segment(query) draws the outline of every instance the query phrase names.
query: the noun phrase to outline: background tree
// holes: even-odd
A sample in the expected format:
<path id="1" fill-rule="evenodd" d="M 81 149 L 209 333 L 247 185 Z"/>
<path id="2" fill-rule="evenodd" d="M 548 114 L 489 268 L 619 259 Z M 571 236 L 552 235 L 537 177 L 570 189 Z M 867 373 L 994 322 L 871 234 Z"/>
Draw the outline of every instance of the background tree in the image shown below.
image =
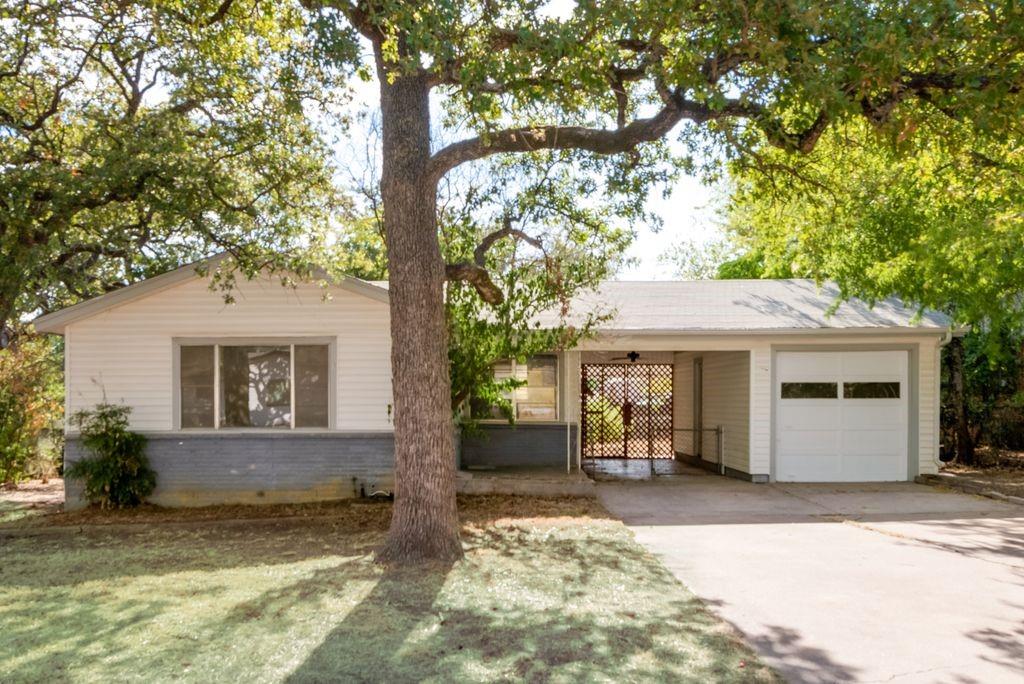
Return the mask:
<path id="1" fill-rule="evenodd" d="M 0 7 L 0 279 L 0 325 L 6 345 L 22 316 L 58 307 L 220 251 L 230 251 L 248 275 L 265 266 L 298 266 L 299 249 L 317 243 L 316 231 L 337 205 L 325 146 L 304 108 L 329 105 L 343 74 L 320 60 L 328 42 L 332 52 L 340 49 L 327 29 L 306 23 L 298 7 L 257 1 L 232 12 L 232 2 L 134 3 L 81 0 L 36 2 L 13 0 Z"/>
<path id="2" fill-rule="evenodd" d="M 738 248 L 733 240 L 726 238 L 717 238 L 707 242 L 700 242 L 692 240 L 684 240 L 675 244 L 659 258 L 661 263 L 669 265 L 673 268 L 673 276 L 687 280 L 704 280 L 718 278 L 721 267 L 739 257 Z"/>
<path id="3" fill-rule="evenodd" d="M 18 335 L 11 344 L 0 350 L 0 484 L 15 482 L 30 476 L 49 476 L 53 455 L 48 452 L 47 433 L 58 428 L 63 411 L 62 365 L 60 361 L 61 340 Z"/>
<path id="4" fill-rule="evenodd" d="M 508 359 L 526 360 L 532 355 L 569 348 L 591 332 L 594 325 L 610 312 L 577 310 L 569 306 L 574 297 L 612 276 L 624 261 L 623 254 L 633 236 L 627 225 L 638 219 L 655 220 L 635 198 L 617 202 L 604 197 L 581 201 L 592 189 L 593 180 L 572 178 L 569 169 L 560 164 L 529 166 L 492 160 L 473 171 L 448 175 L 439 188 L 438 221 L 442 255 L 448 263 L 486 269 L 502 295 L 499 305 L 486 303 L 473 285 L 456 280 L 445 289 L 449 350 L 451 408 L 465 428 L 476 425 L 468 406 L 469 400 L 500 409 L 511 422 L 509 395 L 522 380 L 495 378 L 494 363 Z M 340 225 L 338 240 L 329 260 L 338 272 L 372 280 L 388 279 L 375 144 L 380 126 L 370 124 L 362 164 L 350 174 L 349 191 L 361 200 L 361 210 L 370 216 Z"/>

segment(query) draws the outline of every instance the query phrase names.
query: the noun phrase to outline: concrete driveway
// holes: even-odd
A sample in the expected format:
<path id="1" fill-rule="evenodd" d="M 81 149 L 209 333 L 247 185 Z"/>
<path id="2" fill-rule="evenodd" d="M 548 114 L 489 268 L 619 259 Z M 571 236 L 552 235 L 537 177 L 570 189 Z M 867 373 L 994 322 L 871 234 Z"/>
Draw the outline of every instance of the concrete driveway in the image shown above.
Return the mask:
<path id="1" fill-rule="evenodd" d="M 868 485 L 760 485 L 697 473 L 647 482 L 604 482 L 597 485 L 602 503 L 634 530 L 639 541 L 658 555 L 677 577 L 743 633 L 764 659 L 793 682 L 1024 682 L 1024 507 L 908 483 Z"/>

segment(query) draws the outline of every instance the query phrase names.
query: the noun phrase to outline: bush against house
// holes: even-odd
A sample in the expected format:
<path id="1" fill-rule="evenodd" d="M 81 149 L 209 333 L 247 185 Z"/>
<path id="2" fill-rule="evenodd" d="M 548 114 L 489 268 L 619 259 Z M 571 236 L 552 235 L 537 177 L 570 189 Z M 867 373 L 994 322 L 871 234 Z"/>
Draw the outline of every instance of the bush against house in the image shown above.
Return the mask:
<path id="1" fill-rule="evenodd" d="M 105 508 L 121 508 L 137 506 L 145 501 L 155 488 L 156 476 L 145 454 L 147 438 L 128 429 L 130 407 L 99 403 L 93 410 L 77 412 L 71 420 L 79 428 L 81 444 L 91 455 L 72 464 L 65 474 L 70 478 L 84 480 L 86 499 Z"/>
<path id="2" fill-rule="evenodd" d="M 36 475 L 46 475 L 52 468 L 52 460 L 56 449 L 48 448 L 47 436 L 58 433 L 63 411 L 63 391 L 60 347 L 61 342 L 37 337 L 20 336 L 14 344 L 0 350 L 0 483 L 14 482 Z"/>

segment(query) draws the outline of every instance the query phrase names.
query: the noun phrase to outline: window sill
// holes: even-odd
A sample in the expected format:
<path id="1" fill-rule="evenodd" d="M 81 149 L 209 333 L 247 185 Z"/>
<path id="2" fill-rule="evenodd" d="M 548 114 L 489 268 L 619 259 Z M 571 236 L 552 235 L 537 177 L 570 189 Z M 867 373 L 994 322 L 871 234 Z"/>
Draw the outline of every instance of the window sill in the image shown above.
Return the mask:
<path id="1" fill-rule="evenodd" d="M 518 420 L 514 423 L 510 424 L 507 420 L 501 419 L 482 419 L 476 421 L 478 424 L 488 426 L 504 426 L 512 428 L 523 426 L 565 426 L 567 421 L 561 420 L 547 420 L 543 421 L 531 420 Z M 570 422 L 570 425 L 575 424 Z"/>
<path id="2" fill-rule="evenodd" d="M 242 428 L 230 429 L 197 429 L 147 430 L 136 431 L 149 439 L 177 439 L 195 437 L 227 439 L 255 438 L 282 439 L 301 437 L 325 438 L 364 437 L 381 437 L 393 435 L 393 429 L 356 429 L 350 430 L 315 428 L 279 429 Z M 79 438 L 80 432 L 66 432 L 66 438 Z"/>

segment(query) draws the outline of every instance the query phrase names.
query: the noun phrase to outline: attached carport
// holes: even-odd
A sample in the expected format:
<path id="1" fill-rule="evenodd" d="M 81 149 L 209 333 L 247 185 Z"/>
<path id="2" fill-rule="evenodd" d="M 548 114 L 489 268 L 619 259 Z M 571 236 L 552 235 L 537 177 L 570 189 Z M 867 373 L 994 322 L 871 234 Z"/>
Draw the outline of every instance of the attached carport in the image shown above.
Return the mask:
<path id="1" fill-rule="evenodd" d="M 717 473 L 755 482 L 786 481 L 800 482 L 905 481 L 939 470 L 939 350 L 952 337 L 948 319 L 937 312 L 921 312 L 892 299 L 869 305 L 856 299 L 837 304 L 838 288 L 803 280 L 759 280 L 755 281 L 605 282 L 595 291 L 574 299 L 568 314 L 538 319 L 538 326 L 581 325 L 595 312 L 606 317 L 574 348 L 552 353 L 550 381 L 542 388 L 521 387 L 525 396 L 542 390 L 558 401 L 547 403 L 545 419 L 524 419 L 515 426 L 486 426 L 492 440 L 465 445 L 464 460 L 512 468 L 519 464 L 581 470 L 585 460 L 622 459 L 627 465 L 647 459 L 650 474 L 677 473 L 667 462 L 686 462 Z M 501 463 L 494 463 L 500 445 L 506 446 Z"/>
<path id="2" fill-rule="evenodd" d="M 948 319 L 935 312 L 919 312 L 891 299 L 870 306 L 854 299 L 837 305 L 838 289 L 808 281 L 726 281 L 604 284 L 592 303 L 583 299 L 578 306 L 613 306 L 618 312 L 597 333 L 561 356 L 566 382 L 565 418 L 575 425 L 581 421 L 582 366 L 600 359 L 617 363 L 672 364 L 672 450 L 674 457 L 719 473 L 753 481 L 830 482 L 905 481 L 939 470 L 939 353 L 951 334 Z M 584 457 L 580 438 L 576 463 Z"/>

